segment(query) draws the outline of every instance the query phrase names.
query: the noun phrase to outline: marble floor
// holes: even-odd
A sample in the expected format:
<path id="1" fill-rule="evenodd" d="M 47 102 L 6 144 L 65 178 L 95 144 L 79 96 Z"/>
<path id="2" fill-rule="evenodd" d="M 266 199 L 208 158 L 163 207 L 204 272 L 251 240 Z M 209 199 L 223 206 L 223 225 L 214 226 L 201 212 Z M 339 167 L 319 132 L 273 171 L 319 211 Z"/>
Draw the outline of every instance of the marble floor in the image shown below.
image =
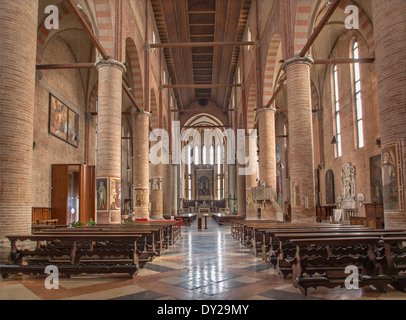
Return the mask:
<path id="1" fill-rule="evenodd" d="M 170 248 L 152 262 L 145 265 L 134 278 L 130 279 L 127 275 L 77 275 L 69 279 L 61 277 L 59 281 L 59 288 L 55 290 L 47 290 L 44 286 L 46 276 L 37 276 L 15 275 L 4 280 L 0 280 L 0 300 L 358 300 L 362 299 L 383 300 L 406 300 L 406 294 L 391 289 L 385 294 L 378 292 L 372 288 L 366 288 L 359 290 L 333 289 L 318 288 L 309 290 L 308 296 L 302 295 L 300 291 L 292 286 L 292 280 L 286 280 L 275 270 L 270 267 L 259 258 L 254 257 L 251 251 L 232 238 L 229 226 L 218 226 L 215 221 L 209 220 L 207 230 L 197 231 L 197 221 L 189 227 L 183 227 L 182 236 L 175 245 Z"/>

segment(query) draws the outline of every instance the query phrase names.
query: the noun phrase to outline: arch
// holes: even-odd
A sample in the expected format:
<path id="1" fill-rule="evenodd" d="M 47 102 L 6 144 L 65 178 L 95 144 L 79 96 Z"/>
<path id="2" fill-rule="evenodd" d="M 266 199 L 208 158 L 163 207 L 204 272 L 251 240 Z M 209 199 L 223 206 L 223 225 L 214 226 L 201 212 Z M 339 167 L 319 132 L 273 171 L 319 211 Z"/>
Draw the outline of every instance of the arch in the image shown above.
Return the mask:
<path id="1" fill-rule="evenodd" d="M 278 64 L 277 60 L 281 49 L 282 40 L 280 34 L 275 34 L 272 38 L 268 50 L 264 75 L 264 98 L 263 105 L 265 105 L 269 102 L 272 97 L 275 84 L 275 70 Z"/>
<path id="2" fill-rule="evenodd" d="M 337 10 L 341 10 L 340 14 L 342 15 L 343 19 L 338 19 L 344 26 L 345 16 L 345 11 L 346 7 L 351 6 L 349 5 L 357 6 L 359 10 L 359 27 L 358 31 L 363 35 L 367 44 L 369 52 L 372 53 L 374 50 L 375 44 L 373 26 L 372 22 L 370 18 L 367 14 L 364 8 L 362 8 L 359 4 L 352 0 L 344 0 L 341 1 Z M 324 7 L 315 15 L 315 19 L 311 23 L 312 27 L 316 27 L 316 23 L 322 18 L 328 8 Z"/>
<path id="3" fill-rule="evenodd" d="M 60 32 L 69 27 L 76 26 L 82 30 L 82 28 L 75 17 L 70 8 L 66 4 L 64 0 L 63 2 L 58 5 L 57 6 L 59 10 L 59 17 L 60 29 L 56 30 L 48 30 L 45 26 L 45 18 L 39 25 L 37 33 L 37 53 L 36 60 L 37 64 L 41 64 L 42 60 L 42 56 L 47 43 L 54 35 Z M 88 16 L 82 9 L 81 12 L 91 28 L 95 31 L 95 29 Z"/>
<path id="4" fill-rule="evenodd" d="M 144 98 L 143 81 L 140 64 L 138 52 L 134 42 L 132 38 L 126 38 L 126 51 L 128 56 L 129 64 L 129 68 L 128 68 L 131 72 L 131 80 L 132 84 L 131 88 L 133 92 L 133 95 L 138 107 L 143 110 Z"/>

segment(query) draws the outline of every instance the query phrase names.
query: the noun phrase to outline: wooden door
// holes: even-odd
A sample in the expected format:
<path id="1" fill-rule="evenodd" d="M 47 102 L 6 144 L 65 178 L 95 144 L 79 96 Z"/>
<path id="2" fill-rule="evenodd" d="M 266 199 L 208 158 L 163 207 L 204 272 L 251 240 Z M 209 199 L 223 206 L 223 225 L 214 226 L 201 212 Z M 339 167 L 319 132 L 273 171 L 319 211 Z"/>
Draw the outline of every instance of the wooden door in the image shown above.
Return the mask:
<path id="1" fill-rule="evenodd" d="M 94 222 L 96 219 L 96 191 L 95 187 L 96 183 L 96 173 L 95 166 L 91 166 L 81 165 L 80 170 L 80 196 L 79 194 L 80 202 L 80 222 L 88 223 L 91 218 Z"/>
<path id="2" fill-rule="evenodd" d="M 58 225 L 67 225 L 68 195 L 68 165 L 52 165 L 52 190 L 51 195 L 52 217 L 54 219 L 58 219 Z"/>

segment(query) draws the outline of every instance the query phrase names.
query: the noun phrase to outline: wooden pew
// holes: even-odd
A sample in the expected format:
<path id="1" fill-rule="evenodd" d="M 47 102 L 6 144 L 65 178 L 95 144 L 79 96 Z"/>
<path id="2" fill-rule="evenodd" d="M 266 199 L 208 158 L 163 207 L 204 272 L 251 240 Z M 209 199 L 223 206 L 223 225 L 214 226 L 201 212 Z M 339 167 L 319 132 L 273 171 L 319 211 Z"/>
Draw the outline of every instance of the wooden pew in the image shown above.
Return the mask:
<path id="1" fill-rule="evenodd" d="M 396 289 L 403 292 L 406 292 L 406 236 L 396 236 L 388 235 L 384 240 L 384 246 L 381 247 L 380 254 L 378 261 L 380 268 L 381 273 L 392 277 L 393 281 L 391 285 Z"/>
<path id="2" fill-rule="evenodd" d="M 366 230 L 356 232 L 350 231 L 335 231 L 326 233 L 322 231 L 314 231 L 298 233 L 293 232 L 275 233 L 272 237 L 277 240 L 278 249 L 271 253 L 270 258 L 270 263 L 282 273 L 285 279 L 293 272 L 291 261 L 296 255 L 297 249 L 296 245 L 292 242 L 292 238 L 296 240 L 338 238 L 349 238 L 376 237 L 382 239 L 389 237 L 406 235 L 405 231 L 398 231 L 394 230 L 390 231 Z"/>
<path id="3" fill-rule="evenodd" d="M 137 243 L 142 236 L 134 233 L 124 235 L 97 233 L 99 234 L 59 234 L 55 235 L 51 234 L 12 236 L 7 236 L 11 243 L 11 248 L 9 256 L 9 264 L 0 267 L 0 272 L 3 278 L 7 278 L 11 274 L 23 273 L 24 274 L 44 274 L 47 266 L 52 265 L 57 266 L 60 274 L 66 274 L 69 278 L 72 274 L 89 273 L 127 273 L 132 277 L 137 273 L 140 267 L 138 247 Z M 18 249 L 17 241 L 29 241 L 36 242 L 36 249 Z"/>
<path id="4" fill-rule="evenodd" d="M 347 266 L 354 266 L 358 268 L 359 276 L 359 288 L 372 285 L 382 292 L 386 292 L 387 286 L 393 281 L 391 276 L 379 274 L 376 260 L 375 249 L 381 237 L 342 237 L 338 238 L 330 237 L 324 238 L 291 239 L 291 242 L 297 247 L 295 257 L 290 260 L 293 270 L 293 285 L 301 290 L 302 293 L 306 295 L 309 288 L 325 287 L 329 288 L 344 287 L 345 283 L 345 279 L 350 275 L 345 272 Z"/>
<path id="5" fill-rule="evenodd" d="M 237 215 L 228 214 L 224 213 L 214 213 L 213 215 L 212 213 L 212 218 L 220 225 L 231 225 L 233 221 L 246 219 L 245 218 L 245 217 Z"/>

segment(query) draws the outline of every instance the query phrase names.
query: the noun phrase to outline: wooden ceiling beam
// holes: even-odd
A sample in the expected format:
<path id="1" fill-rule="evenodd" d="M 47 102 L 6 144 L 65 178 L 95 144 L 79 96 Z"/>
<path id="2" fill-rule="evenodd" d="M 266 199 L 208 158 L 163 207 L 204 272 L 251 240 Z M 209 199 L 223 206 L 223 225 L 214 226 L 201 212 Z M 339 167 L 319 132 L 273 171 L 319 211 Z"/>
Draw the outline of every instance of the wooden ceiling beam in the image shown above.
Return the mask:
<path id="1" fill-rule="evenodd" d="M 236 46 L 234 47 L 243 46 L 254 46 L 256 42 L 244 41 L 239 42 L 233 41 L 230 42 L 192 42 L 186 43 L 188 42 L 180 43 L 164 43 L 150 44 L 151 49 L 152 48 L 176 48 L 195 47 L 217 47 Z"/>
<path id="2" fill-rule="evenodd" d="M 241 84 L 216 84 L 202 85 L 198 85 L 192 84 L 188 85 L 184 84 L 185 85 L 164 85 L 161 87 L 168 89 L 173 89 L 190 88 L 195 89 L 200 88 L 204 89 L 217 88 L 232 88 L 241 87 Z"/>

